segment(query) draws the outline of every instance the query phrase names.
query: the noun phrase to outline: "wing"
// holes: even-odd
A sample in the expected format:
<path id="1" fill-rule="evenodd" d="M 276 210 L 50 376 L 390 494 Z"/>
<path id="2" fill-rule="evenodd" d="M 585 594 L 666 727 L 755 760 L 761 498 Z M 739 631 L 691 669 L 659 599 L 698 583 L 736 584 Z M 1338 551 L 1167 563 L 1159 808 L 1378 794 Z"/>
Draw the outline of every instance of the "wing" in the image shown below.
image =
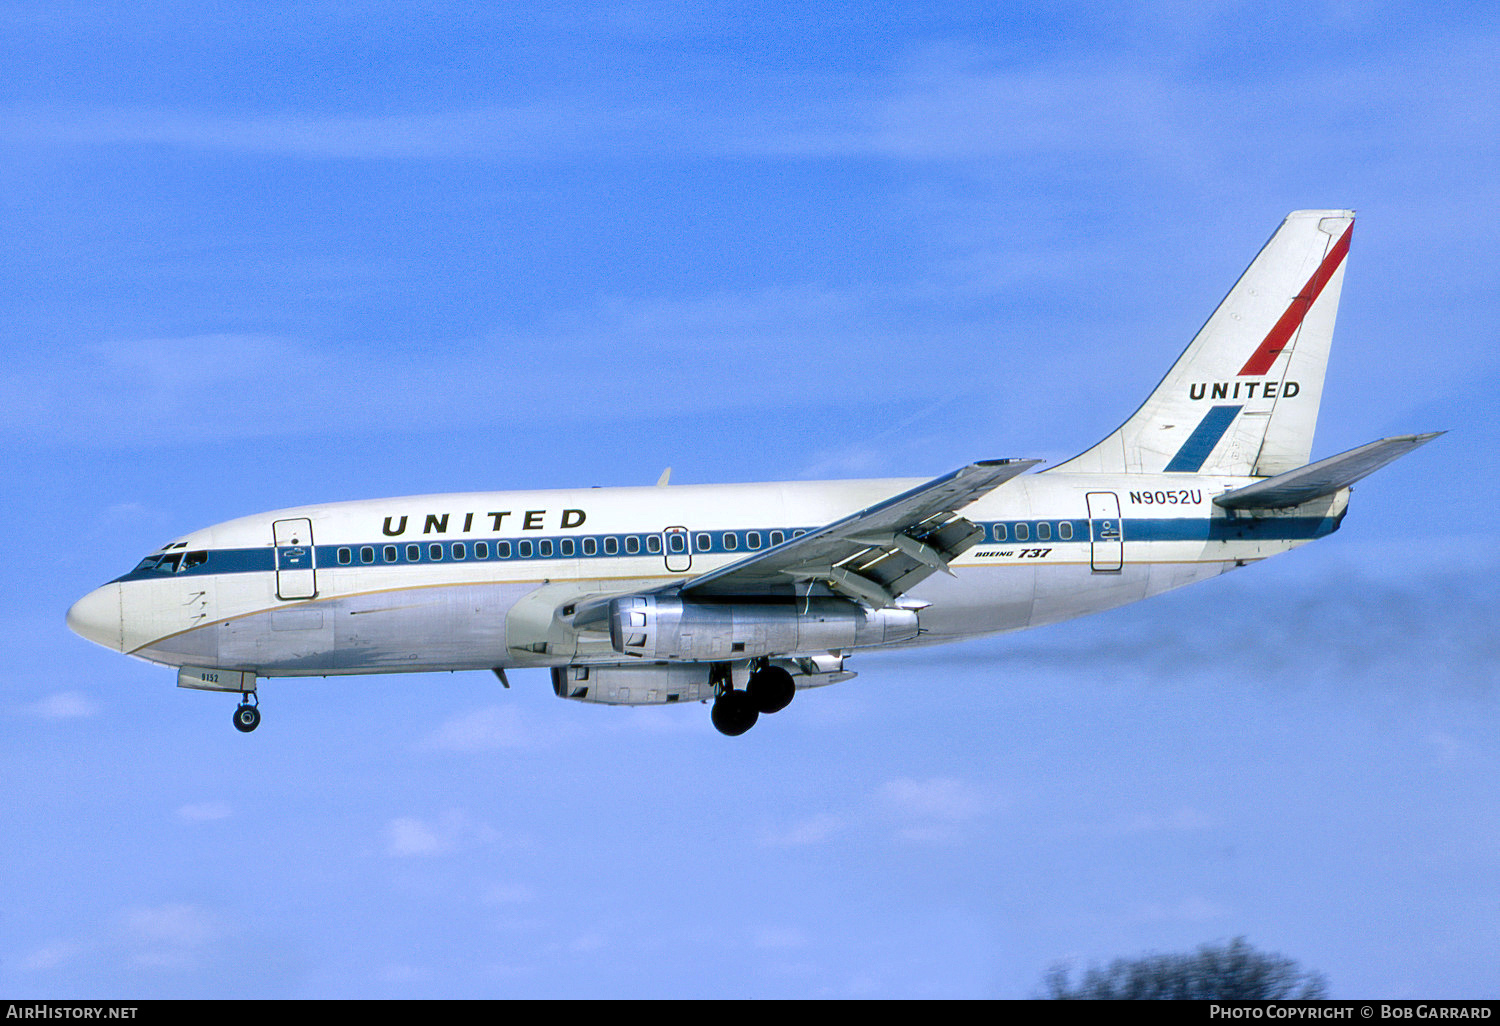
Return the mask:
<path id="1" fill-rule="evenodd" d="M 981 538 L 983 530 L 957 514 L 958 510 L 1042 461 L 1035 460 L 1000 460 L 975 463 L 757 554 L 672 587 L 687 597 L 761 596 L 794 593 L 799 582 L 821 581 L 847 597 L 876 608 L 883 607 L 936 571 L 950 572 L 947 564 Z"/>
<path id="2" fill-rule="evenodd" d="M 655 590 L 699 598 L 734 598 L 793 597 L 801 583 L 823 582 L 842 595 L 873 608 L 883 608 L 937 570 L 952 573 L 947 564 L 981 538 L 983 529 L 958 515 L 958 510 L 1043 461 L 1037 460 L 1000 460 L 974 463 L 832 523 L 705 574 Z M 607 630 L 610 603 L 623 595 L 611 593 L 574 606 L 570 621 L 575 630 Z"/>

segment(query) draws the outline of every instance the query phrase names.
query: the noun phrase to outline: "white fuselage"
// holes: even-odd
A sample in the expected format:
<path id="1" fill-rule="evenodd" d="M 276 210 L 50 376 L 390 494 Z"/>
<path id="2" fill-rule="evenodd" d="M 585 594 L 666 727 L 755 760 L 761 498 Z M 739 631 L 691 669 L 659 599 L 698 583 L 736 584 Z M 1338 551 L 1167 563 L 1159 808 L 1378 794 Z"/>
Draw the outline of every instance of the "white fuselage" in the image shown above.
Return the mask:
<path id="1" fill-rule="evenodd" d="M 599 595 L 655 589 L 729 564 L 920 484 L 918 480 L 873 480 L 444 494 L 302 507 L 233 520 L 181 537 L 128 574 L 81 599 L 69 617 L 74 629 L 103 645 L 171 665 L 251 671 L 260 677 L 477 669 L 621 662 L 606 633 L 573 630 L 560 611 Z M 1043 625 L 1129 603 L 1292 548 L 1338 529 L 1348 492 L 1279 514 L 1235 515 L 1213 505 L 1213 497 L 1254 479 L 1186 474 L 1050 473 L 1023 476 L 963 509 L 963 516 L 984 529 L 984 539 L 903 596 L 902 605 L 918 613 L 921 645 Z"/>

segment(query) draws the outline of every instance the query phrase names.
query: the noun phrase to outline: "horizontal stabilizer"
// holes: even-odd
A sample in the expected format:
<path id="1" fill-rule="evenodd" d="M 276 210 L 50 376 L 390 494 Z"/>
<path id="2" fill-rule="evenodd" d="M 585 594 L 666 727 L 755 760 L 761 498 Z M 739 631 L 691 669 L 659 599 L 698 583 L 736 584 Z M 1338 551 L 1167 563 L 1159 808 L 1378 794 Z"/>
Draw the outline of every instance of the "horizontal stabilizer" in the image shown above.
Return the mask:
<path id="1" fill-rule="evenodd" d="M 1372 442 L 1343 453 L 1223 494 L 1213 499 L 1216 505 L 1228 509 L 1279 509 L 1293 506 L 1336 493 L 1443 433 L 1434 432 L 1418 435 L 1397 436 Z"/>

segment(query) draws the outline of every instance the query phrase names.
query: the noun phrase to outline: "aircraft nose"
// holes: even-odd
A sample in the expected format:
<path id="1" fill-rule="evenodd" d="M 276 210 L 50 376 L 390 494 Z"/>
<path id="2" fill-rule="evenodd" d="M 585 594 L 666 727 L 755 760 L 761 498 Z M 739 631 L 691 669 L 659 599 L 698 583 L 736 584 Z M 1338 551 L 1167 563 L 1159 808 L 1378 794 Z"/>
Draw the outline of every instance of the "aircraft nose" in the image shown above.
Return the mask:
<path id="1" fill-rule="evenodd" d="M 121 600 L 119 583 L 112 583 L 92 591 L 79 600 L 68 610 L 66 621 L 69 628 L 86 639 L 116 651 L 123 651 Z"/>

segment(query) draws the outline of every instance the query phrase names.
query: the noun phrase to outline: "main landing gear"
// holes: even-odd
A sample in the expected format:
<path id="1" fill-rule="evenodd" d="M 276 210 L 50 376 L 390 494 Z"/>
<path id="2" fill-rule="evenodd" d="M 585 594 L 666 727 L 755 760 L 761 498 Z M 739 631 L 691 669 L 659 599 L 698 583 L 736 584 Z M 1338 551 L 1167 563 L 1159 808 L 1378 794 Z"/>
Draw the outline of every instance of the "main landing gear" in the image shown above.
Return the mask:
<path id="1" fill-rule="evenodd" d="M 246 733 L 254 731 L 261 721 L 261 715 L 258 709 L 258 697 L 255 691 L 244 693 L 241 701 L 234 713 L 234 725 L 240 731 Z"/>
<path id="2" fill-rule="evenodd" d="M 739 736 L 755 725 L 761 713 L 775 713 L 785 708 L 795 696 L 795 683 L 791 674 L 782 668 L 764 663 L 754 669 L 744 690 L 734 690 L 726 664 L 716 673 L 715 686 L 717 693 L 711 712 L 711 718 L 716 729 L 728 736 Z"/>

